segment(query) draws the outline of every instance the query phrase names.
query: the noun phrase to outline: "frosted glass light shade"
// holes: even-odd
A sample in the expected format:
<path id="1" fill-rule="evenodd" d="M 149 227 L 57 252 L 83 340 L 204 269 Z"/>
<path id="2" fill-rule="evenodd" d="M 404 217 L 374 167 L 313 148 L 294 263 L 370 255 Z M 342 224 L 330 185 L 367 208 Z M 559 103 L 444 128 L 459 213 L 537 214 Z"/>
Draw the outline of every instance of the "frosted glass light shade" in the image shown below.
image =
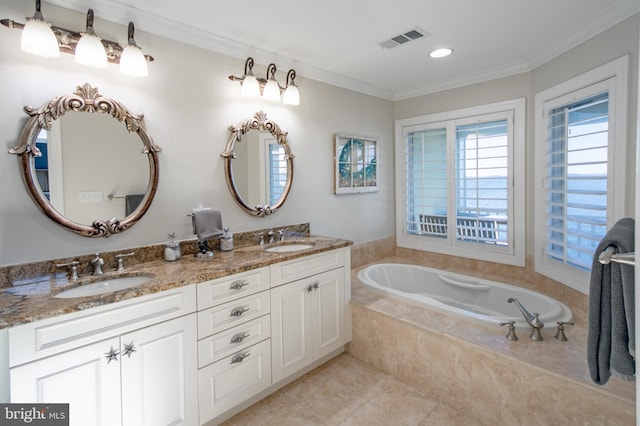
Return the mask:
<path id="1" fill-rule="evenodd" d="M 269 80 L 266 84 L 263 91 L 263 98 L 270 101 L 280 101 L 280 88 L 278 84 L 275 80 Z"/>
<path id="2" fill-rule="evenodd" d="M 127 45 L 123 50 L 120 60 L 120 71 L 125 74 L 134 76 L 143 77 L 148 76 L 148 69 L 147 62 L 142 51 L 139 47 L 131 45 Z"/>
<path id="3" fill-rule="evenodd" d="M 28 19 L 26 24 L 22 31 L 21 42 L 21 49 L 25 52 L 43 57 L 58 58 L 60 54 L 58 43 L 55 35 L 47 22 L 37 19 Z"/>
<path id="4" fill-rule="evenodd" d="M 84 33 L 76 45 L 75 54 L 75 61 L 80 64 L 98 68 L 106 68 L 108 63 L 107 58 L 106 51 L 99 37 L 91 34 Z"/>
<path id="5" fill-rule="evenodd" d="M 252 75 L 246 75 L 243 80 L 241 86 L 241 96 L 246 97 L 260 97 L 260 89 L 259 84 L 256 77 Z"/>
<path id="6" fill-rule="evenodd" d="M 286 104 L 293 105 L 299 105 L 300 101 L 300 97 L 298 88 L 294 85 L 290 84 L 286 89 L 284 93 L 282 102 Z"/>

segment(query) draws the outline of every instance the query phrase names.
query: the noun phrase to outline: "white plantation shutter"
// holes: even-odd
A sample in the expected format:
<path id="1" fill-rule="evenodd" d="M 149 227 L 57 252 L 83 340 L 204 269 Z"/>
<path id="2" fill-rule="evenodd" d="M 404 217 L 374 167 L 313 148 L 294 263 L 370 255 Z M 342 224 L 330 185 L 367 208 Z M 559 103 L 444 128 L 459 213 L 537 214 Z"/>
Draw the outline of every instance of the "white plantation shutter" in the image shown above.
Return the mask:
<path id="1" fill-rule="evenodd" d="M 442 238 L 447 238 L 447 229 L 446 224 L 448 200 L 447 144 L 445 128 L 437 128 L 411 132 L 407 135 L 406 158 L 406 182 L 407 216 L 406 220 L 408 233 L 418 235 L 427 235 Z"/>
<path id="2" fill-rule="evenodd" d="M 607 229 L 608 131 L 608 93 L 606 92 L 560 106 L 549 105 L 547 121 L 548 135 L 545 167 L 547 171 L 543 186 L 544 190 L 547 194 L 545 202 L 546 223 L 545 238 L 545 254 L 554 260 L 590 271 L 594 251 Z"/>
<path id="3" fill-rule="evenodd" d="M 457 240 L 471 242 L 507 245 L 510 183 L 509 130 L 508 119 L 456 126 L 455 169 L 455 187 Z"/>
<path id="4" fill-rule="evenodd" d="M 537 93 L 535 99 L 535 266 L 537 272 L 582 292 L 588 295 L 591 270 L 595 249 L 607 231 L 617 220 L 628 215 L 626 186 L 628 93 L 628 55 L 619 58 Z"/>

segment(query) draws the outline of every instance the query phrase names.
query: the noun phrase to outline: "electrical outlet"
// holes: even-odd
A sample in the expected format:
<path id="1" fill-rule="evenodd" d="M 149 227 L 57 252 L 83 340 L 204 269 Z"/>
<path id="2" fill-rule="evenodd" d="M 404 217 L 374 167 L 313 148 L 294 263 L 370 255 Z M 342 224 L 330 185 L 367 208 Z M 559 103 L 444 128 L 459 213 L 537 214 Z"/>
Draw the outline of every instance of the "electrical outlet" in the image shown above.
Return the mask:
<path id="1" fill-rule="evenodd" d="M 103 192 L 101 191 L 82 191 L 80 192 L 79 193 L 79 199 L 80 203 L 95 203 L 102 202 L 103 200 Z"/>

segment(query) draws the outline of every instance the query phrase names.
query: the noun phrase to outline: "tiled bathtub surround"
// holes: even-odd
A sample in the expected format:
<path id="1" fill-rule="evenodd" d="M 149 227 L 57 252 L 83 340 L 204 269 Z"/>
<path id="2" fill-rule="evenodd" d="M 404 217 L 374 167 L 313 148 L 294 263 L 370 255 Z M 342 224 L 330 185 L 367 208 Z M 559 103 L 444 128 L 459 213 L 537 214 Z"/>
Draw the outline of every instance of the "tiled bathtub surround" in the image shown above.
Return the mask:
<path id="1" fill-rule="evenodd" d="M 417 263 L 531 288 L 553 296 L 571 307 L 577 325 L 565 328 L 570 341 L 562 342 L 553 339 L 556 328 L 551 323 L 543 329 L 544 342 L 531 342 L 527 333 L 519 332 L 520 341 L 505 340 L 506 330 L 500 327 L 486 328 L 389 298 L 364 287 L 358 281 L 355 267 L 352 276 L 353 339 L 349 351 L 352 355 L 422 391 L 429 396 L 469 415 L 483 424 L 526 425 L 558 424 L 569 425 L 635 425 L 635 384 L 612 378 L 606 386 L 595 385 L 590 381 L 586 363 L 586 297 L 567 296 L 571 291 L 560 288 L 548 292 L 546 286 L 553 287 L 552 282 L 539 286 L 526 281 L 528 268 L 508 268 L 511 279 L 504 278 L 499 267 L 491 271 L 492 265 L 430 254 L 414 253 L 410 250 L 398 249 L 400 255 L 376 260 L 387 262 Z"/>

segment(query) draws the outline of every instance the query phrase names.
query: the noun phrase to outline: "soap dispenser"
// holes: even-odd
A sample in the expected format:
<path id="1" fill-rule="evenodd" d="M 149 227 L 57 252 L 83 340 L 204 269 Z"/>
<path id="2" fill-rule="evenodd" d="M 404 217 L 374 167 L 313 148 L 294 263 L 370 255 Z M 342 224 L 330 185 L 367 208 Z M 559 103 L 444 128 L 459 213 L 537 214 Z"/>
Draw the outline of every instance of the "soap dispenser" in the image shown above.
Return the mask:
<path id="1" fill-rule="evenodd" d="M 223 251 L 232 251 L 234 247 L 234 245 L 233 234 L 230 233 L 228 227 L 224 227 L 224 234 L 221 236 L 219 241 L 220 245 L 220 250 Z"/>
<path id="2" fill-rule="evenodd" d="M 175 233 L 170 233 L 172 234 L 168 234 L 169 242 L 165 243 L 164 254 L 164 259 L 167 261 L 175 261 L 181 258 L 181 251 L 180 244 L 175 239 Z"/>

